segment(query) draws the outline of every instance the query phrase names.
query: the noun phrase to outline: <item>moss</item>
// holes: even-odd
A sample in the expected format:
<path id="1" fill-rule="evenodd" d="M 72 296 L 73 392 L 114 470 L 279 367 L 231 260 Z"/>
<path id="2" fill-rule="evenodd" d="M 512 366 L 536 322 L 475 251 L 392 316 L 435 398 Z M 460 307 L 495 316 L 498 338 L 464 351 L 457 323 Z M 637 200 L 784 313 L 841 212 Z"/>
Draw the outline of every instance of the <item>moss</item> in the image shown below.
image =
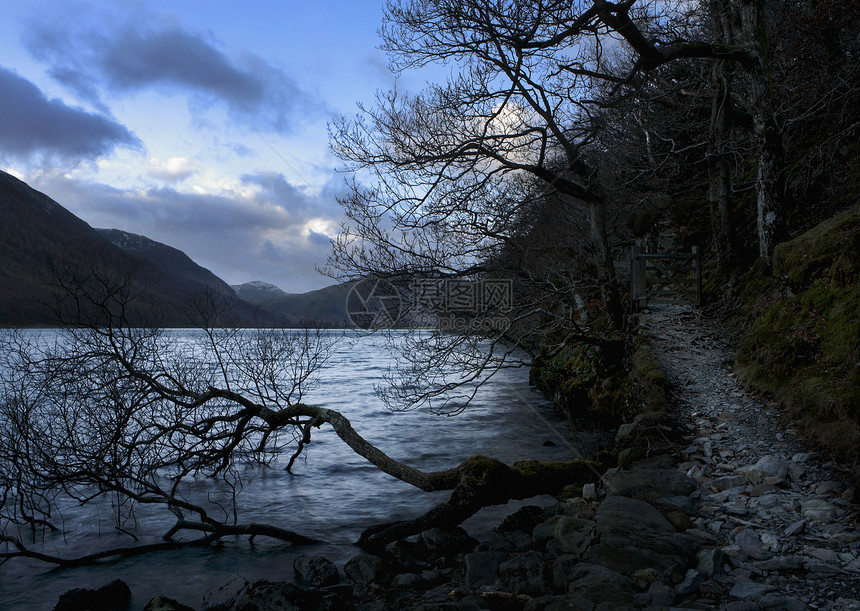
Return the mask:
<path id="1" fill-rule="evenodd" d="M 534 361 L 531 372 L 531 381 L 552 398 L 558 408 L 572 419 L 585 418 L 597 425 L 611 425 L 621 420 L 626 411 L 626 376 L 623 366 L 623 343 L 613 341 L 600 345 L 573 344 L 551 357 L 540 355 Z"/>
<path id="2" fill-rule="evenodd" d="M 774 252 L 774 278 L 754 278 L 756 285 L 782 286 L 782 296 L 762 306 L 751 288 L 746 289 L 746 309 L 756 314 L 741 345 L 736 361 L 738 372 L 746 382 L 758 390 L 772 395 L 785 404 L 794 417 L 840 458 L 857 458 L 860 445 L 860 310 L 860 287 L 857 282 L 860 263 L 860 205 L 824 222 L 792 241 L 782 244 Z"/>

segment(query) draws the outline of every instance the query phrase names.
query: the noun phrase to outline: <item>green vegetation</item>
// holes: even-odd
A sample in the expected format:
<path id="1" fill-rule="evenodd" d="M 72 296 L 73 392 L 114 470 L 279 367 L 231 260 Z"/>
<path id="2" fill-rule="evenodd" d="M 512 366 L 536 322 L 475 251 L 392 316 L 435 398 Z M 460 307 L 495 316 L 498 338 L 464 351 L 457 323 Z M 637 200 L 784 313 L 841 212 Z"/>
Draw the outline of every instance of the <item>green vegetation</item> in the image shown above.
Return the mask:
<path id="1" fill-rule="evenodd" d="M 796 238 L 777 247 L 774 258 L 774 274 L 767 276 L 756 267 L 741 280 L 745 287 L 741 297 L 742 308 L 737 315 L 743 322 L 750 321 L 747 335 L 737 355 L 738 373 L 755 389 L 769 394 L 785 405 L 791 414 L 824 446 L 840 458 L 856 460 L 860 455 L 860 304 L 858 273 L 860 267 L 860 205 L 855 204 L 852 208 L 823 222 Z"/>

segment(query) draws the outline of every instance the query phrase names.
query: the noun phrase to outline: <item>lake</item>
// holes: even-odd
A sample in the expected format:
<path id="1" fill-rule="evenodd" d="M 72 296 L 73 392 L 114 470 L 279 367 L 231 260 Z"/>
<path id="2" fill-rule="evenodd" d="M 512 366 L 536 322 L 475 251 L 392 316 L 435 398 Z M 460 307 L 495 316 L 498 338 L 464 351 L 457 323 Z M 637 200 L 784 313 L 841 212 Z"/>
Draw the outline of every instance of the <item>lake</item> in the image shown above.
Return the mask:
<path id="1" fill-rule="evenodd" d="M 17 558 L 0 567 L 0 609 L 51 609 L 62 592 L 75 587 L 98 587 L 118 577 L 128 583 L 133 593 L 132 608 L 141 609 L 150 598 L 160 593 L 199 609 L 204 592 L 236 573 L 250 580 L 263 579 L 286 580 L 292 577 L 292 561 L 298 553 L 320 553 L 341 565 L 360 550 L 353 545 L 364 528 L 377 523 L 417 516 L 448 497 L 449 492 L 425 493 L 383 473 L 350 450 L 326 425 L 321 428 L 290 475 L 283 467 L 288 457 L 271 468 L 243 468 L 243 491 L 239 494 L 240 522 L 270 523 L 322 540 L 326 543 L 302 548 L 258 537 L 252 545 L 246 537 L 227 538 L 213 548 L 166 551 L 91 566 L 51 572 L 51 565 Z M 339 338 L 321 375 L 319 386 L 305 397 L 305 402 L 342 411 L 361 435 L 394 458 L 424 470 L 451 468 L 474 454 L 486 454 L 509 464 L 522 459 L 567 460 L 577 457 L 592 440 L 586 435 L 573 436 L 545 396 L 529 385 L 527 368 L 504 369 L 484 385 L 466 411 L 456 416 L 437 416 L 424 409 L 394 413 L 385 409 L 373 389 L 397 358 L 386 351 L 385 336 L 351 331 L 325 331 Z M 129 536 L 113 529 L 108 501 L 96 506 L 78 507 L 67 503 L 62 509 L 63 535 L 45 534 L 35 547 L 66 558 L 113 547 L 135 544 Z M 135 532 L 142 542 L 156 542 L 175 520 L 166 510 L 147 508 L 138 512 Z M 526 502 L 516 502 L 504 507 L 486 509 L 463 525 L 474 536 L 486 535 L 500 518 Z M 192 495 L 218 494 L 215 481 L 195 480 Z"/>

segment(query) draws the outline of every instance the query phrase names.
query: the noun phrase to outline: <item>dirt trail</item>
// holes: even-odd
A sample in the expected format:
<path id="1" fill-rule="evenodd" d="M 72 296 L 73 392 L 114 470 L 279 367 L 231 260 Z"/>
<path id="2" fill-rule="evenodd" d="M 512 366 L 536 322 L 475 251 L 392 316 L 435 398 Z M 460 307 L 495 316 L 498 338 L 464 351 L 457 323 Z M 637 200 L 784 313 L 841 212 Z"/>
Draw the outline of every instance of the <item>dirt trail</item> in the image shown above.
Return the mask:
<path id="1" fill-rule="evenodd" d="M 785 420 L 779 406 L 745 390 L 732 371 L 733 342 L 717 325 L 688 306 L 656 306 L 641 315 L 659 364 L 671 382 L 678 416 L 688 432 L 681 469 L 700 485 L 692 497 L 698 517 L 693 520 L 693 531 L 705 545 L 720 548 L 725 567 L 701 588 L 718 587 L 720 591 L 710 593 L 731 609 L 781 608 L 860 609 L 860 532 L 858 528 L 858 507 L 851 502 L 855 493 L 849 473 L 813 450 L 794 424 Z"/>

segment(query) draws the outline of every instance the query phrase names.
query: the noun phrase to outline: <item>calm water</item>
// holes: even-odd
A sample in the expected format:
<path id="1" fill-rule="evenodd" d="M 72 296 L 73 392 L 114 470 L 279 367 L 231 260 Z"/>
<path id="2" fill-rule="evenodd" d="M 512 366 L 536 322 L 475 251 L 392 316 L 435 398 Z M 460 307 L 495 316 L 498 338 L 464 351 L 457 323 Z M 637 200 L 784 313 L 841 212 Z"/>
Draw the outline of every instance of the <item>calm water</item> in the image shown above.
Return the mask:
<path id="1" fill-rule="evenodd" d="M 152 597 L 160 593 L 199 609 L 204 593 L 235 572 L 249 579 L 291 579 L 293 558 L 299 553 L 321 553 L 340 565 L 360 550 L 352 545 L 364 528 L 375 523 L 417 516 L 448 497 L 449 492 L 425 493 L 386 475 L 353 453 L 329 428 L 317 430 L 303 460 L 297 461 L 291 476 L 280 467 L 244 470 L 244 491 L 239 495 L 240 521 L 270 523 L 326 541 L 324 545 L 302 548 L 258 538 L 252 546 L 245 537 L 226 539 L 216 548 L 160 552 L 94 566 L 51 572 L 49 566 L 31 561 L 11 561 L 0 567 L 0 609 L 52 609 L 60 594 L 73 587 L 98 587 L 118 577 L 129 583 L 133 593 L 132 609 L 140 609 Z M 428 471 L 450 467 L 475 454 L 487 454 L 509 463 L 522 459 L 566 460 L 577 456 L 582 439 L 575 440 L 541 393 L 529 387 L 527 369 L 504 370 L 481 389 L 469 409 L 455 417 L 437 416 L 424 411 L 388 412 L 374 394 L 374 386 L 392 362 L 382 337 L 347 333 L 346 341 L 339 341 L 322 375 L 320 386 L 306 397 L 307 402 L 336 409 L 347 415 L 358 432 L 394 458 Z M 112 528 L 109 504 L 101 507 L 66 507 L 63 512 L 66 534 L 45 536 L 42 549 L 68 558 L 134 542 Z M 137 512 L 140 542 L 155 541 L 171 526 L 174 517 L 162 509 Z M 522 504 L 484 510 L 464 525 L 474 536 L 486 535 L 501 517 Z M 218 493 L 212 482 L 197 481 L 195 494 Z"/>

